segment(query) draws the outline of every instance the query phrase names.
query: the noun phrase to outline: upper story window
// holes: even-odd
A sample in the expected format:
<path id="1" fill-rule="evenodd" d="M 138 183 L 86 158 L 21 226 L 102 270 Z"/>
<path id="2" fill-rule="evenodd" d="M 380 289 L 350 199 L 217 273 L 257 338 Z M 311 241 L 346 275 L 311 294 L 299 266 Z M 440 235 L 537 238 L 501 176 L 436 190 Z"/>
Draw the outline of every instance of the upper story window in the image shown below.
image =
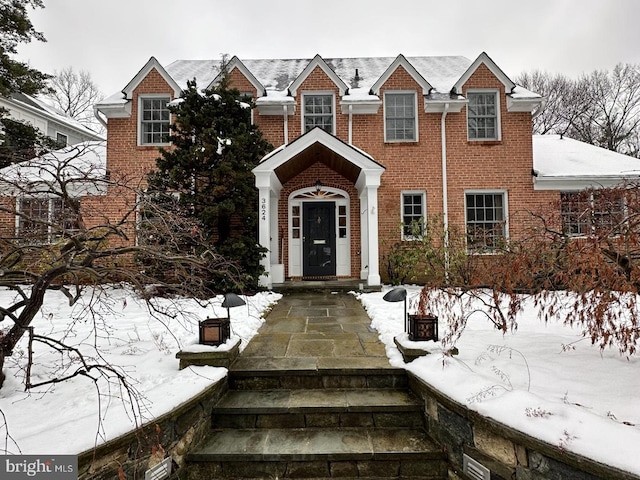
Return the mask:
<path id="1" fill-rule="evenodd" d="M 25 197 L 18 200 L 17 234 L 20 239 L 30 242 L 47 243 L 53 242 L 58 239 L 76 233 L 79 227 L 77 213 L 60 198 Z"/>
<path id="2" fill-rule="evenodd" d="M 56 143 L 62 147 L 64 147 L 68 145 L 68 135 L 57 132 L 56 135 Z"/>
<path id="3" fill-rule="evenodd" d="M 170 101 L 170 96 L 141 96 L 140 101 L 139 116 L 140 120 L 139 145 L 151 145 L 164 144 L 168 143 L 168 139 L 170 128 L 170 114 L 167 105 Z"/>
<path id="4" fill-rule="evenodd" d="M 385 141 L 389 142 L 402 141 L 417 141 L 417 109 L 415 92 L 386 92 L 384 95 L 385 129 Z"/>
<path id="5" fill-rule="evenodd" d="M 621 192 L 613 190 L 607 191 L 591 191 L 561 192 L 561 212 L 563 231 L 570 236 L 588 236 L 602 231 L 611 232 L 623 221 L 625 213 L 624 199 Z"/>
<path id="6" fill-rule="evenodd" d="M 468 101 L 467 110 L 468 134 L 469 140 L 500 140 L 500 129 L 499 106 L 498 91 L 469 91 L 467 94 Z"/>
<path id="7" fill-rule="evenodd" d="M 332 93 L 324 94 L 312 93 L 314 94 L 303 94 L 303 129 L 305 133 L 316 127 L 319 127 L 331 134 L 334 134 L 334 97 Z"/>
<path id="8" fill-rule="evenodd" d="M 506 192 L 466 192 L 465 197 L 467 248 L 470 252 L 479 253 L 491 253 L 504 244 L 507 238 L 506 209 Z"/>
<path id="9" fill-rule="evenodd" d="M 402 220 L 402 240 L 412 240 L 420 238 L 424 235 L 426 207 L 425 191 L 408 191 L 402 193 L 401 198 Z"/>

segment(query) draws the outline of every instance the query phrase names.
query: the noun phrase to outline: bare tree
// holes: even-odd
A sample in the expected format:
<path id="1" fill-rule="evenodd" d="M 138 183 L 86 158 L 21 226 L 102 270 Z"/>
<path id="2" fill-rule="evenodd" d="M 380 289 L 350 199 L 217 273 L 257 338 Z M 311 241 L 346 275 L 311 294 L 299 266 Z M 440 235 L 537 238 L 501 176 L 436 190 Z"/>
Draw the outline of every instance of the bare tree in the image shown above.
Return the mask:
<path id="1" fill-rule="evenodd" d="M 638 148 L 632 144 L 638 132 L 640 125 L 640 74 L 637 66 L 618 64 L 612 72 L 596 71 L 590 75 L 581 79 L 581 88 L 589 92 L 589 107 L 583 115 L 576 117 L 569 127 L 568 136 L 611 150 L 626 154 L 633 154 Z"/>
<path id="2" fill-rule="evenodd" d="M 154 291 L 205 299 L 213 296 L 215 287 L 207 280 L 223 272 L 232 280 L 237 275 L 234 267 L 202 243 L 196 232 L 200 227 L 194 220 L 183 215 L 178 205 L 172 201 L 157 202 L 148 195 L 129 186 L 125 179 L 117 179 L 106 173 L 98 151 L 99 145 L 86 142 L 0 171 L 0 181 L 5 196 L 0 203 L 0 212 L 8 219 L 16 218 L 17 234 L 4 236 L 0 241 L 0 287 L 16 292 L 15 302 L 0 307 L 0 370 L 24 334 L 30 333 L 30 343 L 39 342 L 76 358 L 77 371 L 44 381 L 53 383 L 78 375 L 91 377 L 95 382 L 100 375 L 115 376 L 128 392 L 132 391 L 111 365 L 98 361 L 90 361 L 60 339 L 34 332 L 31 323 L 43 306 L 46 291 L 56 290 L 66 294 L 72 306 L 88 288 L 99 293 L 105 284 L 124 282 L 134 287 L 153 309 L 149 286 L 154 286 Z M 123 205 L 122 212 L 117 220 L 109 220 L 101 196 L 107 189 L 118 189 L 122 195 L 135 200 Z M 142 208 L 147 212 L 147 218 L 161 221 L 144 221 L 145 237 L 154 241 L 129 242 L 130 237 L 136 234 Z M 92 297 L 94 302 L 104 299 L 104 295 L 97 294 Z M 88 309 L 89 316 L 93 315 L 94 309 Z M 31 384 L 27 374 L 27 388 Z"/>
<path id="3" fill-rule="evenodd" d="M 93 80 L 90 73 L 84 70 L 77 72 L 71 66 L 67 66 L 60 71 L 54 71 L 54 75 L 50 81 L 50 85 L 52 92 L 50 96 L 56 108 L 88 127 L 95 130 L 100 130 L 101 124 L 96 121 L 93 112 L 93 107 L 98 101 L 102 100 L 103 96 L 98 87 Z"/>
<path id="4" fill-rule="evenodd" d="M 521 74 L 516 80 L 519 84 L 544 96 L 547 101 L 543 110 L 534 120 L 534 134 L 562 134 L 578 140 L 632 156 L 638 156 L 640 149 L 638 138 L 640 134 L 640 66 L 628 64 L 618 64 L 611 72 L 603 71 L 595 71 L 576 80 L 572 80 L 562 75 L 553 75 L 546 72 L 536 71 Z"/>

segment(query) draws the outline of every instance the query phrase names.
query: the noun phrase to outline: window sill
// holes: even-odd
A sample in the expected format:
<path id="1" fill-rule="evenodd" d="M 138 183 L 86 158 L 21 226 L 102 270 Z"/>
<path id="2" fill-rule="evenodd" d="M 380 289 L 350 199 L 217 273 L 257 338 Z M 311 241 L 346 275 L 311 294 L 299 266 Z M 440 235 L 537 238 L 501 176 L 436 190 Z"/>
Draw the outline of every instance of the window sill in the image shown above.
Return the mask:
<path id="1" fill-rule="evenodd" d="M 468 145 L 476 145 L 489 146 L 500 145 L 503 143 L 502 140 L 478 140 L 468 139 L 467 141 Z"/>

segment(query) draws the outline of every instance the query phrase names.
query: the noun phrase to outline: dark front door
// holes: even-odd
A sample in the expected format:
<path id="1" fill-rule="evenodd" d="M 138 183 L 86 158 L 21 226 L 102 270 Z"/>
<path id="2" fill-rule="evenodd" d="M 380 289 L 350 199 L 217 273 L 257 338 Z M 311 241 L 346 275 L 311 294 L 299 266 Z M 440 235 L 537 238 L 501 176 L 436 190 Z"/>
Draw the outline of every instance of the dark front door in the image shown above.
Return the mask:
<path id="1" fill-rule="evenodd" d="M 304 202 L 303 207 L 303 276 L 307 277 L 324 276 L 335 276 L 336 272 L 335 229 L 335 202 Z"/>

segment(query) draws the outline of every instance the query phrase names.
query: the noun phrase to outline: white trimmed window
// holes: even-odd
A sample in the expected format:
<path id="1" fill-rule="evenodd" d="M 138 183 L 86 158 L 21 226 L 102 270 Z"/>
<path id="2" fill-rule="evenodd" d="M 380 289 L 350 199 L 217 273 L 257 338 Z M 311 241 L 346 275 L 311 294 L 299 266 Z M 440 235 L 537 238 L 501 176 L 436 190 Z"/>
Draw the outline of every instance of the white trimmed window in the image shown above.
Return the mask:
<path id="1" fill-rule="evenodd" d="M 333 93 L 305 93 L 303 96 L 303 131 L 305 133 L 318 126 L 330 134 L 334 134 L 335 115 L 334 102 L 334 97 Z"/>
<path id="2" fill-rule="evenodd" d="M 415 92 L 385 92 L 384 97 L 385 142 L 398 142 L 405 141 L 414 142 L 418 140 L 417 135 L 417 98 Z"/>
<path id="3" fill-rule="evenodd" d="M 63 147 L 68 145 L 68 136 L 65 134 L 58 132 L 56 134 L 56 143 L 61 146 Z"/>
<path id="4" fill-rule="evenodd" d="M 17 200 L 18 214 L 16 220 L 17 237 L 23 241 L 42 243 L 51 243 L 60 238 L 75 234 L 78 230 L 78 216 L 70 206 L 65 204 L 62 198 L 28 197 L 24 197 Z"/>
<path id="5" fill-rule="evenodd" d="M 479 191 L 477 192 L 465 192 L 465 217 L 467 244 L 468 251 L 475 253 L 491 253 L 504 244 L 507 238 L 507 197 L 505 191 Z"/>
<path id="6" fill-rule="evenodd" d="M 161 145 L 169 143 L 168 138 L 170 131 L 170 113 L 167 105 L 171 100 L 169 96 L 140 96 L 139 103 L 139 145 Z"/>
<path id="7" fill-rule="evenodd" d="M 402 234 L 402 240 L 413 240 L 421 238 L 424 234 L 426 218 L 426 193 L 423 191 L 403 191 L 401 195 Z"/>
<path id="8" fill-rule="evenodd" d="M 625 205 L 624 198 L 621 192 L 613 190 L 603 190 L 601 191 L 587 191 L 561 192 L 561 212 L 563 231 L 568 235 L 574 237 L 589 236 L 603 231 L 612 232 L 625 219 Z"/>
<path id="9" fill-rule="evenodd" d="M 500 110 L 498 92 L 494 90 L 490 91 L 468 91 L 467 96 L 468 100 L 467 109 L 468 136 L 469 140 L 501 140 L 500 123 L 500 118 L 499 114 Z"/>

